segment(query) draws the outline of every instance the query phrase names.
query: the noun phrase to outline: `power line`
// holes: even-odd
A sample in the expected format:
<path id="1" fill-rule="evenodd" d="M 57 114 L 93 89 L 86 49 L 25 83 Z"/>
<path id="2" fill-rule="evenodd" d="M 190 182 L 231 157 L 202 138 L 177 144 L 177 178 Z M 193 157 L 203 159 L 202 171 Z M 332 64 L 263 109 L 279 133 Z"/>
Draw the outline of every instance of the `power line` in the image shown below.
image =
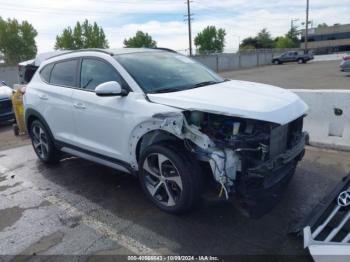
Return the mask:
<path id="1" fill-rule="evenodd" d="M 1 8 L 11 11 L 19 11 L 32 13 L 33 12 L 38 12 L 42 11 L 42 12 L 58 14 L 62 13 L 67 14 L 76 14 L 76 13 L 80 14 L 85 13 L 93 15 L 94 14 L 109 14 L 114 15 L 117 13 L 113 11 L 109 11 L 90 9 L 76 9 L 68 7 L 66 8 L 61 8 L 46 6 L 32 6 L 17 4 L 9 3 L 5 1 L 0 1 Z M 112 4 L 116 4 L 115 5 L 116 10 L 119 4 L 121 6 L 128 5 L 139 5 L 139 3 L 130 1 L 122 1 L 114 2 L 103 0 L 99 0 L 98 3 Z M 160 3 L 160 0 L 152 0 L 152 1 L 144 3 L 143 4 L 150 6 L 157 4 L 173 4 L 175 3 L 168 0 L 162 0 Z M 90 3 L 96 3 L 98 2 L 94 0 L 89 0 Z"/>
<path id="2" fill-rule="evenodd" d="M 10 4 L 9 5 L 3 6 L 0 8 L 12 11 L 34 12 L 42 12 L 58 14 L 69 14 L 67 15 L 74 14 L 80 14 L 84 13 L 91 14 L 114 14 L 115 16 L 115 12 L 109 11 L 98 11 L 83 9 L 84 10 L 78 9 L 66 9 L 60 8 L 40 7 L 29 7 Z M 0 4 L 2 4 L 1 1 Z"/>

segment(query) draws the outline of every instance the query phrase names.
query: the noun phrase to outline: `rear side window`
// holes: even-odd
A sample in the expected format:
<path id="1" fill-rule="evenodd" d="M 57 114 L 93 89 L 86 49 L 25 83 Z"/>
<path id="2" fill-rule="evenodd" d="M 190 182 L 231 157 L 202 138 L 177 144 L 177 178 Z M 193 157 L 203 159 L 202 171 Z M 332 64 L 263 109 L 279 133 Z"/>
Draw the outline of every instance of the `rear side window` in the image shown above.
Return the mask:
<path id="1" fill-rule="evenodd" d="M 104 83 L 110 81 L 115 81 L 119 83 L 123 87 L 123 81 L 121 77 L 112 66 L 100 60 L 87 58 L 82 60 L 81 71 L 80 88 L 92 91 L 94 91 L 99 84 Z"/>
<path id="2" fill-rule="evenodd" d="M 48 64 L 50 65 L 46 65 L 40 72 L 40 75 L 43 80 L 48 83 L 50 82 L 50 76 L 53 66 L 53 64 Z"/>
<path id="3" fill-rule="evenodd" d="M 64 86 L 76 87 L 76 82 L 77 65 L 78 61 L 76 60 L 68 60 L 70 61 L 66 61 L 55 63 L 55 64 L 51 73 L 50 82 L 52 84 Z"/>

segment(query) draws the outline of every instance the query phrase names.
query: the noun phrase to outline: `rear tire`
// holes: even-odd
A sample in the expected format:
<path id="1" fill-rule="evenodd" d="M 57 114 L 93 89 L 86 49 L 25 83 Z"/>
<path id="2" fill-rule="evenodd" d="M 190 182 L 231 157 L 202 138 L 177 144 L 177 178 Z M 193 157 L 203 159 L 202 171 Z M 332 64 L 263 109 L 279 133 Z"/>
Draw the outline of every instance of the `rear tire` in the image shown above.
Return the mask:
<path id="1" fill-rule="evenodd" d="M 51 164 L 55 164 L 59 162 L 60 158 L 60 151 L 56 149 L 49 132 L 45 126 L 38 120 L 34 120 L 30 126 L 29 133 L 35 153 L 36 153 L 39 159 L 45 163 Z"/>
<path id="2" fill-rule="evenodd" d="M 13 128 L 14 134 L 15 136 L 19 136 L 19 128 L 17 124 L 13 124 Z"/>
<path id="3" fill-rule="evenodd" d="M 142 153 L 139 162 L 139 179 L 144 192 L 149 199 L 160 209 L 166 212 L 175 214 L 182 213 L 191 209 L 196 204 L 200 197 L 201 193 L 201 180 L 198 163 L 183 149 L 178 146 L 170 144 L 161 143 L 148 146 Z"/>
<path id="4" fill-rule="evenodd" d="M 299 63 L 297 64 L 301 64 L 305 63 L 304 59 L 300 58 L 300 60 L 299 58 L 297 62 Z"/>

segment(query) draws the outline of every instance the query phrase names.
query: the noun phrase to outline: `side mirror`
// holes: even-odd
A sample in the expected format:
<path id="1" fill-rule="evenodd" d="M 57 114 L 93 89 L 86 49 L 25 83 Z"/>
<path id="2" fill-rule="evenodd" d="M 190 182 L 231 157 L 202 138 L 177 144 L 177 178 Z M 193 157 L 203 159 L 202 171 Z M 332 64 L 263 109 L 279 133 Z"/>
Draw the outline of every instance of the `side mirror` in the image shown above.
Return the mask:
<path id="1" fill-rule="evenodd" d="M 101 84 L 96 87 L 95 92 L 97 96 L 126 96 L 128 93 L 129 92 L 121 87 L 121 86 L 118 82 L 114 81 L 109 81 L 111 82 L 106 82 Z"/>

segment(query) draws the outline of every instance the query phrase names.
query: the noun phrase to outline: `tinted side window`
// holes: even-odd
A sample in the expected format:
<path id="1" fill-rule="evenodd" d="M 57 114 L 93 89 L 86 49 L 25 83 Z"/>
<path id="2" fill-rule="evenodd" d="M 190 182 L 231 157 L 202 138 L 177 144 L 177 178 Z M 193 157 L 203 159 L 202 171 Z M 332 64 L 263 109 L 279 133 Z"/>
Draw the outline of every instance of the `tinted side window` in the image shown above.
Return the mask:
<path id="1" fill-rule="evenodd" d="M 50 64 L 46 66 L 40 71 L 40 74 L 43 80 L 49 83 L 50 79 L 51 69 L 52 71 L 53 65 L 54 64 Z"/>
<path id="2" fill-rule="evenodd" d="M 77 64 L 77 60 L 71 60 L 67 61 L 59 62 L 55 64 L 51 73 L 50 83 L 58 85 L 75 87 L 76 85 L 76 76 Z"/>
<path id="3" fill-rule="evenodd" d="M 81 73 L 80 88 L 94 91 L 97 86 L 102 83 L 110 81 L 118 81 L 123 87 L 123 82 L 120 76 L 112 66 L 100 60 L 92 59 L 83 59 L 81 67 Z"/>

